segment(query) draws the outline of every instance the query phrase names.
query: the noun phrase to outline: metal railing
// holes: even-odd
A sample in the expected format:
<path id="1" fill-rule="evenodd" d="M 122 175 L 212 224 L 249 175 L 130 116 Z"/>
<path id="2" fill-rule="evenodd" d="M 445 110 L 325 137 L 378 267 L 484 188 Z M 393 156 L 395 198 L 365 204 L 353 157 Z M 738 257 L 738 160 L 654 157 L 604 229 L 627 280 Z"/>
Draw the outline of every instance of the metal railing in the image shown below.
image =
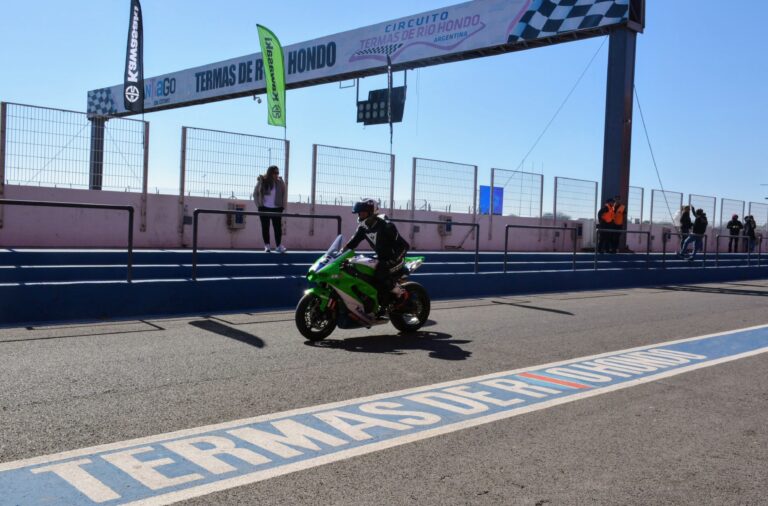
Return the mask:
<path id="1" fill-rule="evenodd" d="M 475 229 L 475 251 L 474 272 L 475 274 L 479 273 L 479 241 L 480 225 L 477 223 L 471 223 L 450 221 L 428 220 L 397 219 L 393 218 L 389 218 L 389 221 L 396 222 L 418 224 L 434 224 L 446 226 L 467 226 Z"/>
<path id="2" fill-rule="evenodd" d="M 705 234 L 684 233 L 667 231 L 663 231 L 662 238 L 662 267 L 666 269 L 666 245 L 668 240 L 673 236 L 677 236 L 683 238 L 690 236 L 696 236 L 703 237 L 702 263 L 700 267 L 705 268 L 706 256 L 708 245 L 708 236 Z"/>
<path id="3" fill-rule="evenodd" d="M 646 235 L 646 269 L 650 268 L 650 257 L 651 235 L 650 231 L 644 231 L 640 230 L 636 231 L 629 230 L 607 229 L 596 228 L 596 244 L 594 256 L 594 271 L 598 270 L 598 246 L 600 239 L 600 233 L 619 234 L 627 235 L 630 234 Z"/>
<path id="4" fill-rule="evenodd" d="M 751 267 L 751 260 L 752 252 L 749 246 L 749 237 L 743 236 L 733 236 L 729 234 L 719 234 L 715 236 L 716 246 L 715 257 L 716 267 L 719 267 L 719 257 L 720 255 L 719 246 L 721 238 L 725 238 L 743 240 L 747 245 L 746 251 L 747 255 L 747 265 Z M 760 267 L 761 263 L 762 235 L 759 235 L 756 239 L 758 245 L 757 266 Z"/>
<path id="5" fill-rule="evenodd" d="M 65 202 L 43 201 L 19 200 L 0 199 L 0 206 L 7 205 L 42 207 L 49 207 L 72 208 L 95 209 L 120 210 L 129 212 L 128 229 L 128 249 L 127 272 L 127 281 L 132 282 L 133 250 L 133 233 L 134 213 L 135 211 L 133 206 L 128 206 L 100 204 L 89 204 Z"/>
<path id="6" fill-rule="evenodd" d="M 295 213 L 276 213 L 253 211 L 220 210 L 208 209 L 195 209 L 193 213 L 193 243 L 192 266 L 192 276 L 193 280 L 197 280 L 197 270 L 198 230 L 199 214 L 209 214 L 226 215 L 233 214 L 243 216 L 261 216 L 287 218 L 326 219 L 332 219 L 337 221 L 337 234 L 341 235 L 342 225 L 342 220 L 341 216 L 335 215 L 299 214 Z"/>
<path id="7" fill-rule="evenodd" d="M 574 227 L 539 226 L 531 225 L 519 225 L 509 224 L 505 226 L 504 255 L 503 268 L 503 272 L 507 273 L 508 244 L 509 230 L 511 228 L 526 229 L 551 230 L 571 230 L 573 237 L 573 251 L 572 270 L 576 271 L 577 247 L 577 238 L 578 228 Z"/>

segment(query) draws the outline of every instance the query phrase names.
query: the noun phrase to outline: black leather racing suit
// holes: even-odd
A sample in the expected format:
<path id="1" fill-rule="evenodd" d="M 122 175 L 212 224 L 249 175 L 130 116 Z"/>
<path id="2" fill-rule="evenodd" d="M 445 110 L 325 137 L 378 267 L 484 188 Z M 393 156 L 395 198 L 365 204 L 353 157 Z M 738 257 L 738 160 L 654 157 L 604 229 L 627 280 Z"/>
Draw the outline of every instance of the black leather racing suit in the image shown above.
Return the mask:
<path id="1" fill-rule="evenodd" d="M 347 243 L 343 249 L 355 249 L 363 240 L 367 241 L 375 252 L 378 262 L 374 274 L 375 286 L 377 290 L 379 303 L 384 306 L 390 302 L 390 291 L 395 277 L 402 268 L 403 260 L 409 247 L 408 243 L 399 233 L 394 224 L 381 215 L 368 218 L 360 224 L 353 237 Z"/>

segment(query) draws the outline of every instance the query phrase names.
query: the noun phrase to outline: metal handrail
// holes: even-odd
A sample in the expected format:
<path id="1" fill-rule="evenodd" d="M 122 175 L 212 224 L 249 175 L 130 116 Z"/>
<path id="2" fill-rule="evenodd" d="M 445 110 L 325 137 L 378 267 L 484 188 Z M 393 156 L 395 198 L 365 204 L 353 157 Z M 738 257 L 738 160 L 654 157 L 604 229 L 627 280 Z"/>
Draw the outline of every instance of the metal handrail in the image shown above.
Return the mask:
<path id="1" fill-rule="evenodd" d="M 387 218 L 392 222 L 427 224 L 467 226 L 476 228 L 475 239 L 475 253 L 474 272 L 475 274 L 479 273 L 479 248 L 480 226 L 478 223 L 473 223 L 450 221 L 428 220 L 418 220 Z"/>
<path id="2" fill-rule="evenodd" d="M 576 271 L 577 247 L 577 239 L 578 227 L 572 227 L 543 226 L 529 225 L 521 225 L 507 224 L 505 228 L 504 255 L 504 265 L 503 272 L 507 274 L 507 266 L 509 228 L 529 229 L 550 230 L 570 230 L 573 234 L 573 252 L 572 269 Z"/>
<path id="3" fill-rule="evenodd" d="M 748 241 L 750 238 L 747 236 L 739 235 L 721 234 L 717 234 L 715 238 L 716 240 L 716 266 L 719 267 L 719 244 L 721 238 L 734 238 L 741 240 Z M 761 250 L 763 237 L 762 234 L 757 234 L 756 238 L 758 245 L 757 266 L 760 267 L 761 265 Z M 749 242 L 747 242 L 747 256 L 748 266 L 751 266 L 751 257 L 752 253 L 749 247 Z"/>
<path id="4" fill-rule="evenodd" d="M 198 239 L 198 216 L 201 214 L 214 214 L 225 215 L 234 214 L 254 216 L 261 216 L 287 218 L 328 219 L 332 219 L 337 221 L 337 234 L 341 235 L 342 225 L 342 216 L 334 215 L 301 214 L 293 213 L 280 213 L 253 211 L 223 210 L 205 209 L 196 208 L 193 212 L 193 242 L 192 265 L 192 276 L 193 280 L 197 280 L 197 261 Z"/>
<path id="5" fill-rule="evenodd" d="M 706 234 L 684 233 L 668 231 L 663 231 L 662 236 L 662 264 L 663 268 L 666 268 L 666 246 L 667 240 L 673 236 L 685 237 L 690 236 L 696 236 L 703 237 L 704 241 L 702 261 L 702 268 L 706 268 L 705 264 L 708 245 L 708 235 Z"/>
<path id="6" fill-rule="evenodd" d="M 599 244 L 600 234 L 602 233 L 625 234 L 623 235 L 632 234 L 646 235 L 646 269 L 650 268 L 650 251 L 651 235 L 650 231 L 634 230 L 603 229 L 602 229 L 596 227 L 596 243 L 594 255 L 594 270 L 598 271 L 598 250 L 597 245 Z"/>
<path id="7" fill-rule="evenodd" d="M 52 207 L 93 209 L 122 210 L 129 212 L 128 229 L 128 249 L 127 272 L 127 281 L 132 283 L 133 251 L 133 230 L 134 214 L 135 210 L 133 206 L 129 206 L 101 204 L 94 204 L 48 201 L 16 200 L 11 199 L 0 199 L 0 205 L 10 205 L 40 207 Z"/>

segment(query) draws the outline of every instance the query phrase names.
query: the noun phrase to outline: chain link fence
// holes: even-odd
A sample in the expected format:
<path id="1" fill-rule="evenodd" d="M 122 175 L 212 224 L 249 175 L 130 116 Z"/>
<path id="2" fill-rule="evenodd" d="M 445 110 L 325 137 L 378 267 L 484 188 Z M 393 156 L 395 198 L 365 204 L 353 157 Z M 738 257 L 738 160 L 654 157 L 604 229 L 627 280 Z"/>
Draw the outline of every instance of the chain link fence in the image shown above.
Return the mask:
<path id="1" fill-rule="evenodd" d="M 502 215 L 508 216 L 531 217 L 541 217 L 543 209 L 543 174 L 539 174 L 505 169 L 491 168 L 491 200 L 495 188 L 503 189 Z"/>
<path id="2" fill-rule="evenodd" d="M 73 111 L 13 103 L 2 103 L 0 114 L 5 133 L 4 156 L 0 166 L 0 176 L 5 184 L 82 189 L 144 192 L 146 188 L 148 123 L 143 121 L 121 118 L 107 120 L 102 118 L 89 119 L 85 113 Z"/>
<path id="3" fill-rule="evenodd" d="M 688 205 L 696 209 L 702 209 L 707 216 L 711 226 L 714 226 L 714 224 L 716 213 L 716 204 L 717 200 L 716 197 L 698 195 L 694 194 L 689 194 Z"/>
<path id="4" fill-rule="evenodd" d="M 738 215 L 740 220 L 743 220 L 745 212 L 745 201 L 731 199 L 721 198 L 720 215 L 719 225 L 721 228 L 726 226 L 726 225 L 733 215 Z"/>
<path id="5" fill-rule="evenodd" d="M 643 224 L 644 206 L 644 188 L 630 186 L 629 189 L 627 204 L 627 223 Z"/>
<path id="6" fill-rule="evenodd" d="M 768 234 L 768 204 L 763 203 L 749 202 L 749 214 L 752 215 L 755 220 L 758 229 L 762 228 Z"/>
<path id="7" fill-rule="evenodd" d="M 451 213 L 463 213 L 475 215 L 477 211 L 477 166 L 460 163 L 420 158 L 413 158 L 412 181 L 412 210 L 421 210 Z"/>
<path id="8" fill-rule="evenodd" d="M 598 183 L 594 181 L 585 180 L 561 177 L 555 177 L 553 205 L 553 210 L 552 217 L 554 222 L 561 220 L 595 220 L 598 207 Z"/>
<path id="9" fill-rule="evenodd" d="M 279 167 L 286 183 L 288 182 L 289 142 L 285 140 L 241 133 L 186 127 L 182 128 L 182 140 L 181 181 L 180 195 L 251 200 L 258 175 L 264 174 L 271 164 Z"/>
<path id="10" fill-rule="evenodd" d="M 391 204 L 394 173 L 394 156 L 390 154 L 347 148 L 313 144 L 311 204 L 349 205 L 363 198 L 372 198 L 378 201 L 382 209 L 389 208 Z"/>
<path id="11" fill-rule="evenodd" d="M 673 219 L 675 214 L 683 205 L 683 193 L 680 192 L 652 189 L 651 196 L 650 219 L 652 225 L 673 226 Z"/>

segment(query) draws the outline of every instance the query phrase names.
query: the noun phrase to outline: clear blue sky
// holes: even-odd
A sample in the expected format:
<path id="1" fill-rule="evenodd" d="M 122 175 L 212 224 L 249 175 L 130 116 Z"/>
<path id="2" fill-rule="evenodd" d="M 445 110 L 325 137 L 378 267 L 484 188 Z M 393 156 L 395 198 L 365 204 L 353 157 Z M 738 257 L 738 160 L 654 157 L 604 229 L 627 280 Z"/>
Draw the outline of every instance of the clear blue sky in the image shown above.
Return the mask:
<path id="1" fill-rule="evenodd" d="M 768 46 L 763 35 L 768 3 L 762 0 L 647 0 L 647 29 L 638 39 L 636 82 L 665 189 L 766 203 L 768 178 L 768 92 Z M 490 167 L 517 168 L 604 38 L 596 39 L 426 68 L 408 73 L 409 87 L 404 122 L 396 126 L 394 151 L 397 156 L 396 199 L 409 197 L 411 157 L 418 156 L 480 165 L 480 184 L 488 184 Z M 0 100 L 85 111 L 87 90 L 121 83 L 128 18 L 129 0 L 27 0 L 23 2 L 4 2 L 0 26 Z M 369 4 L 351 0 L 262 2 L 242 0 L 143 0 L 146 77 L 259 52 L 255 23 L 268 25 L 286 45 L 452 4 L 451 0 L 416 0 Z M 545 211 L 550 204 L 553 176 L 601 179 L 607 50 L 607 42 L 572 96 L 524 166 L 545 174 Z M 288 92 L 288 138 L 292 141 L 291 194 L 308 192 L 312 143 L 318 143 L 389 152 L 387 126 L 362 128 L 354 118 L 355 91 L 328 84 Z M 177 189 L 180 127 L 186 125 L 281 137 L 283 129 L 267 126 L 265 106 L 245 98 L 146 115 L 151 124 L 150 188 Z M 638 113 L 635 107 L 631 184 L 649 189 L 659 187 Z M 386 86 L 385 75 L 362 80 L 361 92 Z"/>

